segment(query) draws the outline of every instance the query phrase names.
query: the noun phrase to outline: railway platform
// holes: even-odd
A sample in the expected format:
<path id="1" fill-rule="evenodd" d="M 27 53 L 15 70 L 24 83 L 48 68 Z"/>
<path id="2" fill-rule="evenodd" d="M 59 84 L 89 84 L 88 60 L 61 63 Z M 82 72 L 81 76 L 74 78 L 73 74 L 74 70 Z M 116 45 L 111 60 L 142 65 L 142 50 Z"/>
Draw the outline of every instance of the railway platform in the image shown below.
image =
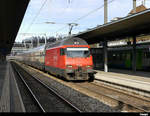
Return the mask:
<path id="1" fill-rule="evenodd" d="M 145 91 L 150 92 L 150 72 L 146 72 L 140 71 L 134 72 L 127 70 L 111 69 L 110 68 L 109 72 L 99 71 L 101 70 L 94 70 L 98 73 L 95 74 L 95 79 L 103 80 L 104 81 L 117 84 L 119 85 L 123 85 L 127 87 L 136 88 L 136 89 Z"/>
<path id="2" fill-rule="evenodd" d="M 5 61 L 0 61 L 0 112 L 23 112 L 25 111 L 23 106 L 19 90 L 17 84 L 15 80 L 13 71 L 9 62 Z"/>
<path id="3" fill-rule="evenodd" d="M 0 98 L 2 94 L 3 84 L 4 86 L 4 80 L 6 76 L 6 74 L 7 68 L 6 70 L 7 66 L 7 62 L 4 62 L 0 61 Z"/>

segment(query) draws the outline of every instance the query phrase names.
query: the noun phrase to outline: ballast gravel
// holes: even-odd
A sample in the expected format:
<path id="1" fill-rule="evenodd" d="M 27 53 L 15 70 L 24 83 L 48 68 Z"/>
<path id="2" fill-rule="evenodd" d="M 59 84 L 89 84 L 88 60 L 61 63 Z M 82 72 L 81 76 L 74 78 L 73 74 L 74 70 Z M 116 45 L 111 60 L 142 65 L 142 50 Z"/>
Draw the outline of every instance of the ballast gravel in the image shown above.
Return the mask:
<path id="1" fill-rule="evenodd" d="M 103 103 L 98 100 L 84 94 L 78 91 L 73 89 L 58 82 L 57 81 L 42 74 L 37 71 L 38 72 L 32 71 L 30 69 L 30 73 L 34 76 L 38 78 L 45 83 L 50 87 L 54 89 L 55 89 L 55 91 L 59 92 L 59 94 L 66 98 L 68 100 L 83 112 L 121 112 L 118 110 L 114 109 L 107 105 Z"/>

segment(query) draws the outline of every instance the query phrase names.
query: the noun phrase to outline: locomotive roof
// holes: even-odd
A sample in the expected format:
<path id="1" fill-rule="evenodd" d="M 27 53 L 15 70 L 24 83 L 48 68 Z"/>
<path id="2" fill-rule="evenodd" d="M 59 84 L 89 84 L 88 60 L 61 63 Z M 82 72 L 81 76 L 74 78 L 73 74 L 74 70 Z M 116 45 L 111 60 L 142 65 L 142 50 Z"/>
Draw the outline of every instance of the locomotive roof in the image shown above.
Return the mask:
<path id="1" fill-rule="evenodd" d="M 88 43 L 84 40 L 80 38 L 76 37 L 72 37 L 74 38 L 67 38 L 53 43 L 49 44 L 48 43 L 46 48 L 50 48 L 59 46 L 68 45 L 88 45 Z"/>

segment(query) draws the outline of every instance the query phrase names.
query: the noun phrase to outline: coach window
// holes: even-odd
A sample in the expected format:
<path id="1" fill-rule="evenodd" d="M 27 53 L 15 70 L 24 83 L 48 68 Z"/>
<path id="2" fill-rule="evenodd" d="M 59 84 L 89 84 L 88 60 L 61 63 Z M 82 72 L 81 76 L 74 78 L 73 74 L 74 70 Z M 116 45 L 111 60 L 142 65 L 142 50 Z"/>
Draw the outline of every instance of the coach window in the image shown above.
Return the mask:
<path id="1" fill-rule="evenodd" d="M 65 55 L 65 51 L 62 47 L 60 50 L 60 55 Z"/>

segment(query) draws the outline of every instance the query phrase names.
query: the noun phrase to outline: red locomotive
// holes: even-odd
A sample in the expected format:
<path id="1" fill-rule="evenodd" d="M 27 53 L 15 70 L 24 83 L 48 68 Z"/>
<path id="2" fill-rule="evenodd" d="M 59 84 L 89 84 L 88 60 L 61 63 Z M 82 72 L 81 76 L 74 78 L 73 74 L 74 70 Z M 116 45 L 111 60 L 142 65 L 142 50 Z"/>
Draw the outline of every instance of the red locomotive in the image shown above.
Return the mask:
<path id="1" fill-rule="evenodd" d="M 92 81 L 94 80 L 94 76 L 93 65 L 92 56 L 89 49 L 90 47 L 83 39 L 79 38 L 69 38 L 59 41 L 55 42 L 51 44 L 46 44 L 48 45 L 38 48 L 37 48 L 24 54 L 22 54 L 23 56 L 21 59 L 24 63 L 28 64 L 46 71 L 59 76 L 63 77 L 68 80 L 88 80 Z"/>

